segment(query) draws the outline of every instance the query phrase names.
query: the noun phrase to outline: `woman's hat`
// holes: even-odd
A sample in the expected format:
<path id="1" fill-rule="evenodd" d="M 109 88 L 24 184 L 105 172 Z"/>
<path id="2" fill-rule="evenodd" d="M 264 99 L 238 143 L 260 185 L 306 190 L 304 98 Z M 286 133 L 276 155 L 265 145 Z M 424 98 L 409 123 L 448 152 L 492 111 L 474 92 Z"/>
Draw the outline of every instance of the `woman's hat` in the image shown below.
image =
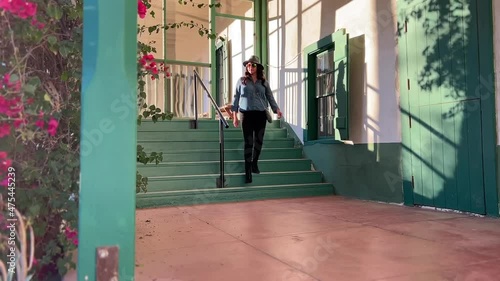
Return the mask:
<path id="1" fill-rule="evenodd" d="M 263 69 L 264 68 L 262 64 L 260 64 L 260 62 L 259 57 L 258 57 L 254 55 L 252 56 L 247 60 L 243 62 L 243 66 L 245 66 L 245 68 L 248 63 L 254 63 L 258 65 L 259 67 Z"/>

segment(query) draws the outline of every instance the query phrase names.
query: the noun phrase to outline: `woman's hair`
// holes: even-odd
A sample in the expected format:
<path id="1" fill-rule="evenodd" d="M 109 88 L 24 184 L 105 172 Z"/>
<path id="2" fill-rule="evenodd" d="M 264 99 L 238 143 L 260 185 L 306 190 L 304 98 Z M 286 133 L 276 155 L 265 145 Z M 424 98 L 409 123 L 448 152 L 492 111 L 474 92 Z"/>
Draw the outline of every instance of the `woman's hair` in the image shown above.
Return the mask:
<path id="1" fill-rule="evenodd" d="M 257 79 L 262 80 L 262 83 L 265 83 L 266 81 L 265 75 L 264 74 L 263 67 L 257 67 Z M 245 75 L 241 77 L 241 80 L 242 84 L 246 85 L 246 82 L 247 78 L 251 80 L 251 74 L 247 71 L 245 69 Z"/>

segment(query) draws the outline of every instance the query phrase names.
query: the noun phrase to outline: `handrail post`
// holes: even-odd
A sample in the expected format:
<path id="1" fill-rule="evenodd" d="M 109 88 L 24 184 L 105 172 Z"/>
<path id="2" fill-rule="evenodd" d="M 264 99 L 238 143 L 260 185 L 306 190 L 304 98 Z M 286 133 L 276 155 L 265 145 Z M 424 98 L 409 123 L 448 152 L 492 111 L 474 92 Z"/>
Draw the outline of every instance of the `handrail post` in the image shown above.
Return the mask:
<path id="1" fill-rule="evenodd" d="M 225 186 L 224 167 L 224 141 L 223 124 L 222 120 L 219 120 L 219 137 L 220 157 L 220 175 L 218 183 L 217 181 L 217 186 L 218 188 L 222 188 Z"/>
<path id="2" fill-rule="evenodd" d="M 194 77 L 194 89 L 195 93 L 194 100 L 194 112 L 195 118 L 194 120 L 193 129 L 198 129 L 198 109 L 197 102 L 198 104 L 197 97 L 197 84 L 198 80 L 195 74 Z"/>

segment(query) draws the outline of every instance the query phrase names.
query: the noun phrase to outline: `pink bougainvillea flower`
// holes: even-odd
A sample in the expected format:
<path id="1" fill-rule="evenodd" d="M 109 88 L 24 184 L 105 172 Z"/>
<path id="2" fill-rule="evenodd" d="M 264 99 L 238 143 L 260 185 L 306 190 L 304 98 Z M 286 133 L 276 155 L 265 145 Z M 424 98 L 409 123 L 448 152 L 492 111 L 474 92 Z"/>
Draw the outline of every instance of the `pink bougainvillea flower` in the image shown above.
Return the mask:
<path id="1" fill-rule="evenodd" d="M 59 123 L 58 122 L 56 119 L 51 118 L 49 122 L 48 121 L 48 125 L 47 132 L 50 134 L 48 135 L 54 136 L 56 133 L 58 126 Z"/>
<path id="2" fill-rule="evenodd" d="M 10 159 L 2 159 L 4 160 L 0 160 L 0 170 L 4 172 L 5 172 L 9 169 L 8 168 L 12 166 L 12 160 Z"/>
<path id="3" fill-rule="evenodd" d="M 0 126 L 0 138 L 4 138 L 2 137 L 10 135 L 11 130 L 11 126 L 7 123 L 1 123 Z"/>
<path id="4" fill-rule="evenodd" d="M 35 16 L 37 12 L 37 4 L 23 0 L 0 0 L 0 9 L 5 10 L 18 17 L 24 19 L 31 18 Z"/>
<path id="5" fill-rule="evenodd" d="M 78 246 L 78 233 L 77 231 L 70 228 L 71 227 L 66 227 L 65 230 L 65 234 L 66 238 L 72 242 L 75 246 Z"/>
<path id="6" fill-rule="evenodd" d="M 5 74 L 3 78 L 0 82 L 2 83 L 2 87 L 3 85 L 8 86 L 10 82 L 10 74 L 6 73 L 8 74 Z M 3 0 L 0 0 L 0 9 L 1 7 L 1 1 Z"/>
<path id="7" fill-rule="evenodd" d="M 2 159 L 6 159 L 7 157 L 7 152 L 3 151 L 0 151 L 0 161 Z"/>
<path id="8" fill-rule="evenodd" d="M 39 128 L 43 129 L 45 124 L 43 120 L 40 119 L 35 122 L 35 126 L 39 127 Z"/>
<path id="9" fill-rule="evenodd" d="M 22 111 L 23 107 L 19 97 L 12 99 L 6 99 L 5 97 L 1 96 L 0 97 L 0 114 L 3 114 L 9 117 L 15 117 Z"/>
<path id="10" fill-rule="evenodd" d="M 25 120 L 21 119 L 17 119 L 15 120 L 14 120 L 13 124 L 15 128 L 18 128 L 22 126 L 20 125 L 24 125 L 27 124 L 27 120 L 23 119 Z"/>
<path id="11" fill-rule="evenodd" d="M 145 4 L 141 1 L 143 0 L 138 0 L 138 14 L 141 19 L 145 18 L 147 12 L 147 8 Z"/>
<path id="12" fill-rule="evenodd" d="M 65 234 L 68 239 L 73 239 L 76 235 L 77 234 L 76 231 L 72 230 L 70 227 L 66 227 L 65 230 Z"/>

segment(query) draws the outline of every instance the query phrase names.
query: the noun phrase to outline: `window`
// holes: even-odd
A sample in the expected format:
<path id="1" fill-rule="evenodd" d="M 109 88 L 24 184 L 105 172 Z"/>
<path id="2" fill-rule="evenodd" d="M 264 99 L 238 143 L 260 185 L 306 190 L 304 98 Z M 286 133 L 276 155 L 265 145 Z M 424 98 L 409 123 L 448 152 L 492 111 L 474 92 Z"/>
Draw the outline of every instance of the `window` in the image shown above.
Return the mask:
<path id="1" fill-rule="evenodd" d="M 216 92 L 214 93 L 216 102 L 220 107 L 228 103 L 229 103 L 229 71 L 228 73 L 229 65 L 228 44 L 227 40 L 222 42 L 218 42 L 216 46 L 216 56 L 215 60 L 216 66 Z"/>
<path id="2" fill-rule="evenodd" d="M 333 123 L 335 115 L 335 100 L 334 75 L 333 58 L 334 50 L 330 49 L 321 53 L 316 56 L 316 89 L 318 128 L 318 138 L 330 138 L 334 137 L 333 127 Z"/>
<path id="3" fill-rule="evenodd" d="M 349 64 L 348 55 L 348 35 L 344 28 L 331 35 L 309 46 L 304 51 L 304 63 L 307 69 L 306 86 L 306 107 L 307 127 L 304 133 L 304 141 L 311 141 L 323 139 L 342 140 L 346 140 L 349 138 L 348 117 L 348 68 Z"/>

